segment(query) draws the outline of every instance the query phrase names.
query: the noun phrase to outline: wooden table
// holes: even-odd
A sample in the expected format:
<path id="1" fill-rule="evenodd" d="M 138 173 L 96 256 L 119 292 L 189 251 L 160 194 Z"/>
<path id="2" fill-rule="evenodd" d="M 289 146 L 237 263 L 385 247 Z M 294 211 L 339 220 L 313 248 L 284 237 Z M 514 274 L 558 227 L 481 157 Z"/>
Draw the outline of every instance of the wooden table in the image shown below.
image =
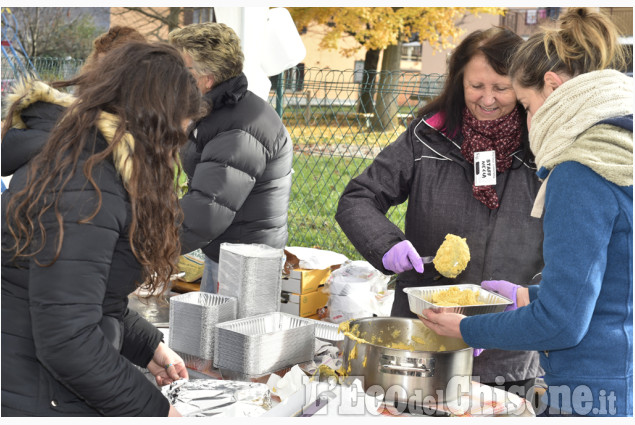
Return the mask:
<path id="1" fill-rule="evenodd" d="M 172 281 L 171 286 L 171 290 L 178 293 L 186 293 L 200 290 L 200 281 L 194 282 L 187 282 L 177 279 Z"/>

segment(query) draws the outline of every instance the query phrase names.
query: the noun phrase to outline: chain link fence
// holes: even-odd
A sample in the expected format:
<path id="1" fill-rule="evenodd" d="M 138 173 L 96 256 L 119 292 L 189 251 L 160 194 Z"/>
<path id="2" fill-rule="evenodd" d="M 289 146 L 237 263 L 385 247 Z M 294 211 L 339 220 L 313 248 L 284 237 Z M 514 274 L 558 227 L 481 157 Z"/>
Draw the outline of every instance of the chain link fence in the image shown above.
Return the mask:
<path id="1" fill-rule="evenodd" d="M 29 59 L 34 68 L 29 67 L 29 62 L 16 56 L 2 55 L 1 63 L 2 93 L 17 79 L 27 74 L 32 74 L 45 81 L 51 81 L 68 79 L 76 75 L 79 70 L 83 65 L 83 60 L 67 58 L 38 57 Z"/>
<path id="2" fill-rule="evenodd" d="M 420 107 L 440 92 L 446 76 L 437 74 L 424 75 L 413 72 L 390 72 L 346 71 L 294 68 L 273 79 L 270 102 L 278 111 L 291 135 L 294 143 L 293 183 L 289 217 L 289 245 L 316 247 L 341 253 L 352 259 L 362 259 L 334 219 L 340 195 L 350 180 L 362 172 L 385 146 L 396 139 L 406 128 Z M 406 203 L 389 209 L 388 215 L 392 221 L 403 229 Z"/>
<path id="3" fill-rule="evenodd" d="M 289 214 L 289 246 L 317 247 L 341 253 L 352 259 L 362 259 L 334 219 L 340 195 L 350 180 L 362 172 L 380 151 L 403 132 L 420 107 L 440 92 L 446 76 L 438 74 L 427 75 L 414 72 L 376 72 L 345 70 L 346 71 L 297 67 L 273 78 L 268 102 L 279 112 L 294 142 L 293 182 Z M 66 79 L 75 75 L 84 63 L 79 59 L 31 58 L 38 77 L 44 80 Z M 15 79 L 14 66 L 2 57 L 2 90 Z M 389 209 L 388 217 L 403 229 L 406 203 Z"/>

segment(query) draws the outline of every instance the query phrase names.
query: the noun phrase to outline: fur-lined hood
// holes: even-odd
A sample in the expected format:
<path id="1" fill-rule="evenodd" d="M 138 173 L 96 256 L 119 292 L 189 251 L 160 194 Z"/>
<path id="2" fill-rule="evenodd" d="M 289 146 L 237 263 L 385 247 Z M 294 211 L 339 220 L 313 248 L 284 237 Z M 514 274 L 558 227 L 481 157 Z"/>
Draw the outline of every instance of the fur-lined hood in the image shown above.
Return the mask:
<path id="1" fill-rule="evenodd" d="M 39 102 L 44 102 L 67 108 L 71 106 L 77 99 L 71 94 L 62 92 L 41 81 L 29 79 L 16 83 L 11 94 L 6 95 L 6 100 L 9 105 L 15 104 L 16 107 L 11 116 L 6 118 L 11 120 L 11 128 L 23 130 L 30 128 L 23 118 L 24 111 L 31 106 Z M 134 138 L 127 132 L 113 152 L 115 165 L 125 183 L 129 180 L 132 170 L 132 164 L 131 157 L 134 150 Z M 98 129 L 108 143 L 112 143 L 113 138 L 119 124 L 119 118 L 115 115 L 105 112 L 101 112 L 96 125 Z M 13 147 L 2 142 L 2 155 L 10 154 L 7 150 Z M 2 174 L 7 175 L 5 168 L 5 161 L 3 161 Z M 7 138 L 11 135 L 9 131 Z M 36 150 L 39 152 L 41 146 Z"/>
<path id="2" fill-rule="evenodd" d="M 27 129 L 27 126 L 22 119 L 21 114 L 26 108 L 39 101 L 55 104 L 66 108 L 70 106 L 76 99 L 73 95 L 61 92 L 49 86 L 42 81 L 28 79 L 16 82 L 11 93 L 6 96 L 6 100 L 9 105 L 15 105 L 15 109 L 11 117 L 6 117 L 11 119 L 11 127 L 19 129 Z"/>

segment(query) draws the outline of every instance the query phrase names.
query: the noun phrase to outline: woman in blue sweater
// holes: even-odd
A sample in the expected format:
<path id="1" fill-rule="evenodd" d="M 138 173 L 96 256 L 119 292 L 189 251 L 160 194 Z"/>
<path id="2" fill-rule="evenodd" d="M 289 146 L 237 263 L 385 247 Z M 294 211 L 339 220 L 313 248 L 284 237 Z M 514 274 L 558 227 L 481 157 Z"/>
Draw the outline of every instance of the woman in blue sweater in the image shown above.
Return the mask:
<path id="1" fill-rule="evenodd" d="M 612 68 L 622 64 L 624 56 L 618 43 L 615 27 L 605 16 L 576 7 L 562 16 L 560 29 L 544 31 L 531 37 L 514 56 L 510 74 L 518 98 L 527 111 L 530 143 L 543 184 L 537 196 L 532 216 L 544 216 L 544 264 L 541 285 L 526 288 L 506 281 L 483 281 L 482 287 L 501 293 L 514 301 L 509 312 L 468 317 L 456 314 L 438 314 L 426 309 L 420 317 L 426 325 L 439 334 L 461 337 L 473 347 L 513 350 L 538 350 L 548 386 L 537 412 L 539 416 L 567 415 L 632 416 L 633 394 L 633 140 L 632 136 L 633 80 Z"/>

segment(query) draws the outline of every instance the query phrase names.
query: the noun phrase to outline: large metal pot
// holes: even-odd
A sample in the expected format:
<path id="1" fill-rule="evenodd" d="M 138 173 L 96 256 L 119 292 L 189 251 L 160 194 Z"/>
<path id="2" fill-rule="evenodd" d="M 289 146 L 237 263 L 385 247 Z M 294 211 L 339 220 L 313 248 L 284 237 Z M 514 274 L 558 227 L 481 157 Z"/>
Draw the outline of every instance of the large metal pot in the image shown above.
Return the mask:
<path id="1" fill-rule="evenodd" d="M 350 321 L 350 333 L 346 332 L 343 355 L 344 366 L 349 376 L 363 377 L 364 391 L 376 393 L 383 389 L 385 401 L 425 403 L 434 400 L 434 402 L 455 400 L 470 382 L 473 364 L 473 350 L 462 339 L 438 336 L 417 319 L 376 317 Z M 409 343 L 413 348 L 405 348 Z"/>

